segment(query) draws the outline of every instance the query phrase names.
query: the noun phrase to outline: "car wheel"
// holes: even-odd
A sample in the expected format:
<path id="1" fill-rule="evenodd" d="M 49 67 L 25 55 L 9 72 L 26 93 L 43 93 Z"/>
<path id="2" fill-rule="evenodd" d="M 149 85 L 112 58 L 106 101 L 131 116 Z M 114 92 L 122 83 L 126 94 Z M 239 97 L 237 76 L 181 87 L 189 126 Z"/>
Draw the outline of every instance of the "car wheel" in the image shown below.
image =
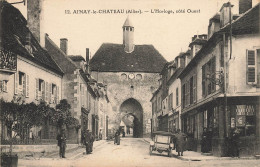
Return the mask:
<path id="1" fill-rule="evenodd" d="M 149 148 L 149 154 L 152 155 L 152 151 L 153 149 L 151 145 Z"/>

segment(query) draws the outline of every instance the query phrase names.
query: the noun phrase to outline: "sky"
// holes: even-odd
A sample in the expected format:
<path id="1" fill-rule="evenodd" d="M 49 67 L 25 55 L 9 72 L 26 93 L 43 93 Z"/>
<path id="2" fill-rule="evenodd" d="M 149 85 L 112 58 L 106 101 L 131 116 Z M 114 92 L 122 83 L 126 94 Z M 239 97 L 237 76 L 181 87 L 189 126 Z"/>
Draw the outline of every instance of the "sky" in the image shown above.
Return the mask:
<path id="1" fill-rule="evenodd" d="M 134 44 L 138 45 L 143 44 L 152 44 L 162 55 L 168 61 L 172 61 L 182 51 L 186 51 L 193 35 L 200 34 L 207 34 L 209 20 L 213 15 L 219 11 L 223 3 L 230 1 L 234 6 L 232 10 L 233 14 L 238 14 L 238 0 L 44 0 L 43 6 L 44 8 L 44 32 L 48 34 L 51 39 L 59 46 L 60 38 L 68 38 L 68 55 L 81 55 L 85 58 L 85 50 L 89 47 L 92 57 L 102 43 L 113 43 L 122 44 L 123 38 L 123 33 L 122 26 L 128 15 L 135 28 Z M 74 10 L 89 10 L 93 11 L 106 10 L 123 9 L 124 13 L 107 13 L 73 14 Z M 21 11 L 25 18 L 27 18 L 27 6 L 22 4 L 13 5 Z M 171 10 L 175 13 L 155 13 L 157 9 L 162 10 Z M 125 13 L 129 8 L 138 11 L 142 11 L 142 13 Z M 260 0 L 253 0 L 253 6 L 257 4 Z M 6 0 L 9 2 L 16 2 L 21 0 Z M 70 10 L 71 14 L 66 14 L 64 10 Z M 181 10 L 185 10 L 185 13 L 176 13 Z M 196 11 L 196 13 L 188 13 L 189 10 Z"/>

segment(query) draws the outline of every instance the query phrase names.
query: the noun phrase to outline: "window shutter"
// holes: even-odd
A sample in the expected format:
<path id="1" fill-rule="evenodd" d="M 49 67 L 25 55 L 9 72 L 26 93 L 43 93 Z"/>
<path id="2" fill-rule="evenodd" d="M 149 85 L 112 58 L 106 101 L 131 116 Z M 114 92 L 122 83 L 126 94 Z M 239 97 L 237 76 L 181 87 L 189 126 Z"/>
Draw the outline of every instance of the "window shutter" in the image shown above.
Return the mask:
<path id="1" fill-rule="evenodd" d="M 7 81 L 3 81 L 4 85 L 4 91 L 7 92 Z"/>
<path id="2" fill-rule="evenodd" d="M 5 81 L 0 80 L 0 92 L 4 92 L 4 91 L 3 88 L 4 90 L 3 86 L 3 82 Z"/>
<path id="3" fill-rule="evenodd" d="M 190 105 L 190 81 L 188 81 L 187 84 L 187 104 Z"/>
<path id="4" fill-rule="evenodd" d="M 45 86 L 46 90 L 45 88 L 46 95 L 45 98 L 45 102 L 48 103 L 49 91 L 49 85 L 47 81 L 46 83 L 46 88 Z"/>
<path id="5" fill-rule="evenodd" d="M 18 78 L 19 74 L 18 76 L 17 71 L 14 75 L 14 79 L 15 83 L 14 88 L 14 94 L 18 94 Z"/>
<path id="6" fill-rule="evenodd" d="M 257 63 L 256 68 L 257 66 L 257 71 L 256 69 L 257 73 L 257 87 L 260 88 L 260 49 L 257 49 L 256 51 L 257 55 L 256 53 L 257 57 L 257 61 L 256 61 Z"/>
<path id="7" fill-rule="evenodd" d="M 46 93 L 45 81 L 43 81 L 42 84 L 42 100 L 45 100 L 45 91 Z"/>
<path id="8" fill-rule="evenodd" d="M 26 75 L 26 97 L 29 97 L 29 75 Z"/>
<path id="9" fill-rule="evenodd" d="M 256 55 L 254 50 L 247 50 L 247 83 L 250 84 L 256 84 L 257 82 L 257 78 L 256 80 L 257 75 L 256 62 Z"/>
<path id="10" fill-rule="evenodd" d="M 23 90 L 23 95 L 26 96 L 26 74 L 25 75 L 24 73 L 22 82 Z"/>
<path id="11" fill-rule="evenodd" d="M 196 102 L 197 98 L 197 92 L 196 89 L 197 91 L 196 85 L 197 87 L 196 83 L 197 85 L 197 79 L 195 74 L 193 77 L 193 102 Z"/>
<path id="12" fill-rule="evenodd" d="M 211 77 L 215 82 L 216 78 L 216 74 L 215 76 L 216 70 L 216 57 L 213 57 L 211 60 L 211 73 L 212 75 Z M 216 88 L 215 83 L 211 83 L 211 92 L 214 92 L 215 90 L 215 86 Z"/>
<path id="13" fill-rule="evenodd" d="M 205 73 L 205 65 L 203 65 L 202 68 L 202 94 L 204 97 L 206 93 L 205 89 L 206 91 L 205 86 L 206 88 L 205 78 L 206 80 Z"/>
<path id="14" fill-rule="evenodd" d="M 179 105 L 179 101 L 178 88 L 176 88 L 176 107 Z"/>
<path id="15" fill-rule="evenodd" d="M 56 102 L 58 105 L 59 101 L 59 86 L 57 86 L 57 102 Z"/>
<path id="16" fill-rule="evenodd" d="M 52 97 L 51 99 L 52 91 L 52 85 L 53 84 L 49 83 L 49 89 L 48 87 L 49 93 L 49 103 L 52 103 Z"/>
<path id="17" fill-rule="evenodd" d="M 36 78 L 36 97 L 35 95 L 36 100 L 39 100 L 39 95 L 38 97 L 39 93 L 39 80 L 40 79 Z"/>

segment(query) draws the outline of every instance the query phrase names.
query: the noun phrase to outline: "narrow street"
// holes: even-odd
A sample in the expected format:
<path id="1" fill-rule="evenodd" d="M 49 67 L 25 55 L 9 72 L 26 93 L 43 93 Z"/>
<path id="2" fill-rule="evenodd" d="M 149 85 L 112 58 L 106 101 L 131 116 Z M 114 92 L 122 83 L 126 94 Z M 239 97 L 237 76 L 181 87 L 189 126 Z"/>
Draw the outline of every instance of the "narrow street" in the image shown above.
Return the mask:
<path id="1" fill-rule="evenodd" d="M 120 145 L 114 145 L 113 141 L 105 142 L 96 146 L 93 153 L 89 155 L 83 155 L 84 147 L 66 154 L 66 159 L 61 159 L 55 156 L 51 158 L 29 159 L 19 159 L 18 166 L 25 167 L 46 167 L 57 166 L 67 167 L 65 166 L 74 167 L 83 167 L 87 166 L 89 167 L 93 166 L 98 167 L 117 167 L 121 166 L 142 167 L 152 167 L 163 166 L 167 167 L 171 166 L 178 167 L 188 167 L 192 166 L 203 167 L 215 167 L 219 166 L 240 167 L 248 166 L 253 167 L 259 167 L 260 165 L 259 160 L 227 160 L 189 161 L 185 161 L 177 159 L 174 157 L 170 158 L 166 156 L 166 152 L 161 154 L 155 152 L 152 156 L 149 155 L 148 146 L 150 145 L 141 138 L 122 138 Z"/>

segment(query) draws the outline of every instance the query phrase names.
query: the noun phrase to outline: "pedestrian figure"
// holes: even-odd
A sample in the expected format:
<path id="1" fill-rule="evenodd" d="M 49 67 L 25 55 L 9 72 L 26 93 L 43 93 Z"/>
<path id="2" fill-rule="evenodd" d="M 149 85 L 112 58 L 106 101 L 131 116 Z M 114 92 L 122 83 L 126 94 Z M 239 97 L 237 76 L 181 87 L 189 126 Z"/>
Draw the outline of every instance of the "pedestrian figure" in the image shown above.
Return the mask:
<path id="1" fill-rule="evenodd" d="M 125 137 L 125 131 L 123 129 L 122 136 L 123 137 Z"/>
<path id="2" fill-rule="evenodd" d="M 102 130 L 100 128 L 99 135 L 99 140 L 102 140 Z"/>
<path id="3" fill-rule="evenodd" d="M 120 133 L 118 129 L 115 134 L 115 137 L 114 144 L 120 145 Z"/>
<path id="4" fill-rule="evenodd" d="M 231 133 L 230 139 L 231 149 L 230 153 L 232 157 L 239 157 L 239 139 L 240 133 L 239 129 L 236 128 L 232 130 Z"/>
<path id="5" fill-rule="evenodd" d="M 60 130 L 62 131 L 57 135 L 58 144 L 59 148 L 59 154 L 61 158 L 65 158 L 65 154 L 66 144 L 66 138 L 65 129 Z"/>
<path id="6" fill-rule="evenodd" d="M 127 134 L 130 134 L 130 127 L 127 127 Z"/>
<path id="7" fill-rule="evenodd" d="M 175 143 L 176 147 L 174 148 L 176 148 L 176 152 L 178 152 L 178 156 L 183 156 L 184 147 L 186 135 L 179 130 L 181 129 L 178 129 L 176 134 L 175 135 Z"/>
<path id="8" fill-rule="evenodd" d="M 93 147 L 94 137 L 90 131 L 88 130 L 87 129 L 85 136 L 85 142 L 86 150 L 86 154 L 90 154 L 93 150 Z"/>
<path id="9" fill-rule="evenodd" d="M 201 144 L 201 152 L 204 153 L 209 153 L 211 149 L 211 132 L 206 129 L 208 128 L 204 128 L 203 130 Z"/>

